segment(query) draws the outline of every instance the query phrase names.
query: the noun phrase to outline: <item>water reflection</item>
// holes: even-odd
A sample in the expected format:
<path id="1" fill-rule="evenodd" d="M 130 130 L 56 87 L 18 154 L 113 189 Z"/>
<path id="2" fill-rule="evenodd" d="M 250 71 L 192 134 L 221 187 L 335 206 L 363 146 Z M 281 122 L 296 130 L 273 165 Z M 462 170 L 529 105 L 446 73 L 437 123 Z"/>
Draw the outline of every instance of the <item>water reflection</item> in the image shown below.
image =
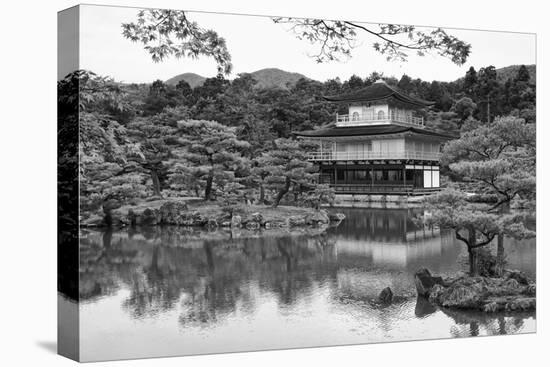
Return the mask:
<path id="1" fill-rule="evenodd" d="M 412 273 L 423 265 L 439 273 L 454 272 L 462 268 L 463 249 L 450 234 L 419 230 L 411 220 L 414 213 L 408 210 L 347 209 L 347 219 L 335 228 L 298 235 L 275 232 L 263 237 L 249 232 L 200 231 L 171 227 L 139 230 L 129 229 L 115 232 L 83 231 L 81 235 L 81 263 L 80 286 L 83 357 L 91 360 L 136 356 L 136 344 L 143 356 L 184 354 L 401 340 L 534 331 L 534 314 L 496 316 L 483 314 L 442 311 L 415 297 Z M 534 272 L 534 243 L 507 243 L 513 247 L 508 260 L 524 271 Z M 397 299 L 392 305 L 380 305 L 376 301 L 379 291 L 390 285 Z"/>

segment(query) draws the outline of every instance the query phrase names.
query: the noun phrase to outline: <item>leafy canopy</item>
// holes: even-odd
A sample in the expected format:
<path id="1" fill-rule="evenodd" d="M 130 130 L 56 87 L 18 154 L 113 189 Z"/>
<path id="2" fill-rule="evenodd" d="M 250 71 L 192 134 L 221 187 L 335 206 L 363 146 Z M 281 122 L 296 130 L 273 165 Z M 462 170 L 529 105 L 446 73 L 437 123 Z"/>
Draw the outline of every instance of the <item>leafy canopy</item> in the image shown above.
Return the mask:
<path id="1" fill-rule="evenodd" d="M 386 56 L 387 60 L 407 61 L 410 52 L 414 52 L 422 57 L 428 53 L 434 52 L 441 56 L 448 58 L 457 65 L 464 65 L 470 53 L 471 45 L 449 34 L 441 28 L 437 28 L 430 31 L 418 29 L 414 26 L 390 24 L 379 24 L 375 26 L 370 24 L 356 23 L 348 21 L 335 21 L 316 19 L 284 18 L 279 17 L 272 20 L 276 23 L 290 25 L 290 31 L 294 33 L 298 39 L 305 40 L 320 47 L 319 52 L 313 56 L 319 63 L 351 57 L 351 51 L 359 45 L 358 39 L 359 33 L 363 32 L 376 39 L 372 46 L 376 51 Z"/>
<path id="2" fill-rule="evenodd" d="M 147 9 L 138 12 L 136 21 L 122 24 L 123 36 L 134 42 L 140 42 L 149 53 L 155 62 L 159 62 L 172 55 L 177 58 L 206 56 L 214 58 L 217 64 L 218 74 L 229 74 L 232 69 L 231 58 L 224 38 L 220 37 L 215 31 L 202 28 L 195 22 L 189 20 L 185 12 L 177 10 Z"/>

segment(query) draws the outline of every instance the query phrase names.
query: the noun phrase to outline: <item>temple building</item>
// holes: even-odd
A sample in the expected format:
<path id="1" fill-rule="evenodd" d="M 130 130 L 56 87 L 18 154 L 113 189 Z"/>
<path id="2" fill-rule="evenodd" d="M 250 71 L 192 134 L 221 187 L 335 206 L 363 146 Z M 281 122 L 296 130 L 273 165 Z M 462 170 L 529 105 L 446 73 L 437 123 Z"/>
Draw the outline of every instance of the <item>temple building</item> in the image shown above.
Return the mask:
<path id="1" fill-rule="evenodd" d="M 328 102 L 344 104 L 348 106 L 348 115 L 336 115 L 336 121 L 332 127 L 316 130 L 296 133 L 297 136 L 318 141 L 319 147 L 318 151 L 311 153 L 309 159 L 320 165 L 320 181 L 332 185 L 337 193 L 364 194 L 374 193 L 381 194 L 407 195 L 422 194 L 440 189 L 439 161 L 442 144 L 453 137 L 426 128 L 421 112 L 434 103 L 409 96 L 380 80 L 369 86 L 358 91 L 341 95 L 324 97 Z"/>

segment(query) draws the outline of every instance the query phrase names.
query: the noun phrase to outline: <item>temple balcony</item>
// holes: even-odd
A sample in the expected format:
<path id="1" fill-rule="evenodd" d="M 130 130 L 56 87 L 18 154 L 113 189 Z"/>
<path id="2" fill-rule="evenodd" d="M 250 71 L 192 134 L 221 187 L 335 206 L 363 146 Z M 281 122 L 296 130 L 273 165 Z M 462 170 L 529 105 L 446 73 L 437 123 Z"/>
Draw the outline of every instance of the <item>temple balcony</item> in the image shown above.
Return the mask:
<path id="1" fill-rule="evenodd" d="M 372 125 L 389 124 L 393 123 L 411 125 L 419 127 L 424 127 L 424 118 L 419 116 L 414 116 L 410 114 L 404 114 L 394 110 L 390 110 L 388 114 L 384 113 L 368 114 L 361 114 L 356 112 L 350 115 L 348 114 L 343 115 L 341 114 L 336 114 L 336 126 L 340 127 L 351 126 L 365 126 Z"/>
<path id="2" fill-rule="evenodd" d="M 313 161 L 358 161 L 381 160 L 412 160 L 435 161 L 439 161 L 441 156 L 440 152 L 407 151 L 390 151 L 386 152 L 378 151 L 360 151 L 352 152 L 319 151 L 309 153 L 308 160 Z"/>

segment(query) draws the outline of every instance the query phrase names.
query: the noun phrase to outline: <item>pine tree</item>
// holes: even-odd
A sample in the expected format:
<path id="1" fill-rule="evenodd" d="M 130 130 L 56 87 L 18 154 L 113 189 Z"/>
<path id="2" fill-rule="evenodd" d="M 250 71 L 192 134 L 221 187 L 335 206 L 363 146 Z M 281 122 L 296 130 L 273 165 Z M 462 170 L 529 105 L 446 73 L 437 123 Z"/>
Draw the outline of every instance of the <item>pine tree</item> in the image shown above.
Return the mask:
<path id="1" fill-rule="evenodd" d="M 491 108 L 497 101 L 500 89 L 497 80 L 497 74 L 494 66 L 488 66 L 480 69 L 478 76 L 478 81 L 476 90 L 476 94 L 480 97 L 477 101 L 478 105 L 486 107 L 481 114 L 486 118 L 481 118 L 488 122 L 492 121 L 492 116 L 497 115 L 497 111 L 491 112 Z"/>
<path id="2" fill-rule="evenodd" d="M 228 127 L 214 121 L 195 120 L 181 121 L 177 125 L 181 135 L 180 141 L 186 148 L 178 153 L 178 161 L 171 170 L 170 178 L 171 183 L 176 185 L 191 180 L 196 180 L 204 189 L 204 200 L 211 200 L 213 196 L 213 190 L 216 186 L 222 188 L 226 183 L 235 182 L 235 172 L 245 164 L 247 160 L 240 154 L 251 146 L 248 143 L 237 138 L 234 128 Z"/>
<path id="3" fill-rule="evenodd" d="M 268 186 L 277 191 L 273 200 L 273 206 L 277 207 L 285 195 L 289 193 L 292 188 L 297 195 L 301 191 L 315 188 L 318 176 L 317 169 L 312 163 L 307 160 L 307 156 L 308 152 L 314 149 L 311 142 L 279 138 L 273 142 L 273 148 L 262 155 L 260 161 L 264 168 L 269 173 L 266 179 Z"/>
<path id="4" fill-rule="evenodd" d="M 188 118 L 189 115 L 187 107 L 180 107 L 176 108 L 167 108 L 162 112 L 152 116 L 135 118 L 128 126 L 128 133 L 136 149 L 134 154 L 129 156 L 129 160 L 135 165 L 139 167 L 150 175 L 154 195 L 158 197 L 162 197 L 162 190 L 167 188 L 167 181 L 170 162 L 176 153 L 175 151 L 182 148 L 182 143 L 179 138 L 179 133 L 177 125 L 177 121 Z"/>
<path id="5" fill-rule="evenodd" d="M 498 215 L 498 224 L 491 224 L 491 233 L 498 235 L 497 252 L 497 274 L 501 274 L 504 266 L 504 254 L 503 239 L 505 234 L 521 238 L 530 232 L 524 228 L 529 217 L 534 215 L 534 205 L 536 186 L 536 159 L 535 146 L 536 138 L 535 127 L 530 124 L 526 124 L 524 120 L 512 117 L 496 118 L 493 123 L 480 126 L 465 133 L 458 139 L 450 142 L 445 146 L 442 163 L 448 166 L 453 173 L 478 184 L 479 190 L 483 193 L 497 196 L 497 202 L 483 212 L 492 216 L 484 216 L 476 210 L 478 217 L 483 219 L 485 224 L 490 220 L 494 222 L 497 220 L 492 215 Z M 510 213 L 510 205 L 513 200 L 521 200 L 526 210 L 522 213 Z M 476 232 L 476 223 L 470 223 L 468 230 Z M 439 222 L 444 223 L 449 220 L 439 218 Z M 499 226 L 497 231 L 495 226 Z"/>
<path id="6" fill-rule="evenodd" d="M 470 97 L 475 99 L 478 80 L 477 73 L 474 67 L 472 65 L 466 73 L 465 77 L 464 78 L 463 90 L 466 95 Z"/>

